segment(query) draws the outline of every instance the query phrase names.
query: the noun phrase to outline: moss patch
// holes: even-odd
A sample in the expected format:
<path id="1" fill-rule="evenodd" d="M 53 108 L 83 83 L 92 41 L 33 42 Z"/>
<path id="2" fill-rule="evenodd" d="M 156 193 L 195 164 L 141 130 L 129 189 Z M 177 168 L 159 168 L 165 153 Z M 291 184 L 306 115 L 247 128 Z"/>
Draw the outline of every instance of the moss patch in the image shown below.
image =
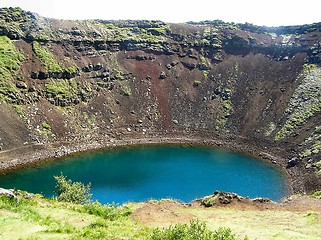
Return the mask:
<path id="1" fill-rule="evenodd" d="M 14 83 L 14 77 L 17 73 L 21 65 L 24 58 L 23 54 L 19 53 L 16 49 L 12 42 L 8 37 L 4 36 L 0 36 L 0 101 L 4 102 L 13 103 L 18 102 L 17 98 L 17 94 L 18 91 Z"/>
<path id="2" fill-rule="evenodd" d="M 46 70 L 52 72 L 62 72 L 63 70 L 63 69 L 59 64 L 52 54 L 47 48 L 47 47 L 43 45 L 36 41 L 35 41 L 32 43 L 32 47 L 35 54 L 42 63 Z"/>
<path id="3" fill-rule="evenodd" d="M 275 136 L 275 140 L 279 140 L 283 139 L 291 134 L 310 118 L 321 111 L 321 68 L 317 68 L 315 65 L 309 66 L 305 65 L 303 72 L 304 78 L 302 82 L 298 87 L 292 96 L 289 102 L 287 109 L 285 110 L 286 118 L 285 122 Z"/>

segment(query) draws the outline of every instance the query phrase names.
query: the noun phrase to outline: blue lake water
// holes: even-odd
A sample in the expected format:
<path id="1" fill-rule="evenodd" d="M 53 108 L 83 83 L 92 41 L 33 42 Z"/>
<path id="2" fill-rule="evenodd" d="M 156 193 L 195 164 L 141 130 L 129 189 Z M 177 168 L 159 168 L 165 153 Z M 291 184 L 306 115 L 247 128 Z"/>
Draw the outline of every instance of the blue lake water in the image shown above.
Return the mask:
<path id="1" fill-rule="evenodd" d="M 91 182 L 91 191 L 94 200 L 98 200 L 102 203 L 109 203 L 113 202 L 121 204 L 130 201 L 144 201 L 150 199 L 172 198 L 186 202 L 211 194 L 216 190 L 233 192 L 253 198 L 258 197 L 266 197 L 278 202 L 289 193 L 284 174 L 273 165 L 251 157 L 226 150 L 206 147 L 171 145 L 153 145 L 151 146 L 138 146 L 112 149 L 68 157 L 31 167 L 0 175 L 0 187 L 20 189 L 37 193 L 41 193 L 48 197 L 52 197 L 55 185 L 54 176 L 62 174 L 75 181 L 80 181 L 84 183 Z"/>

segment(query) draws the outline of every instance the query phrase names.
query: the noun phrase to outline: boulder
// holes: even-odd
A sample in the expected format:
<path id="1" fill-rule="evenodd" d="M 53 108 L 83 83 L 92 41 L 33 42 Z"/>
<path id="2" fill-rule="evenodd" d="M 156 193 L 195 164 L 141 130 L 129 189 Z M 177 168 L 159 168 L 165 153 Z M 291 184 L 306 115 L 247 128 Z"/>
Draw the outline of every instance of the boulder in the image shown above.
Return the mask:
<path id="1" fill-rule="evenodd" d="M 93 71 L 93 65 L 91 64 L 88 65 L 83 67 L 82 70 L 84 72 L 89 72 Z"/>
<path id="2" fill-rule="evenodd" d="M 207 64 L 203 64 L 201 63 L 197 65 L 198 69 L 202 71 L 203 70 L 211 70 L 211 67 L 206 65 Z"/>
<path id="3" fill-rule="evenodd" d="M 189 69 L 190 70 L 192 70 L 196 68 L 198 66 L 196 64 L 187 62 L 182 62 L 183 66 Z"/>
<path id="4" fill-rule="evenodd" d="M 233 201 L 239 201 L 244 198 L 234 193 L 218 191 L 215 191 L 213 195 L 207 196 L 205 197 L 201 200 L 201 204 L 205 206 L 206 207 L 210 207 L 216 205 L 224 204 L 229 204 Z"/>
<path id="5" fill-rule="evenodd" d="M 298 157 L 294 157 L 288 161 L 286 168 L 291 168 L 295 166 L 299 163 L 299 158 Z"/>
<path id="6" fill-rule="evenodd" d="M 12 198 L 16 199 L 16 197 L 14 193 L 14 190 L 10 189 L 8 189 L 0 188 L 0 195 L 2 195 Z"/>
<path id="7" fill-rule="evenodd" d="M 218 95 L 222 93 L 223 89 L 220 87 L 219 86 L 218 88 L 214 89 L 213 93 L 214 91 L 214 94 Z"/>
<path id="8" fill-rule="evenodd" d="M 41 70 L 38 74 L 38 79 L 43 80 L 47 79 L 49 76 L 47 72 L 42 72 Z"/>
<path id="9" fill-rule="evenodd" d="M 31 78 L 34 79 L 38 79 L 39 75 L 39 73 L 37 72 L 32 72 L 31 74 Z"/>

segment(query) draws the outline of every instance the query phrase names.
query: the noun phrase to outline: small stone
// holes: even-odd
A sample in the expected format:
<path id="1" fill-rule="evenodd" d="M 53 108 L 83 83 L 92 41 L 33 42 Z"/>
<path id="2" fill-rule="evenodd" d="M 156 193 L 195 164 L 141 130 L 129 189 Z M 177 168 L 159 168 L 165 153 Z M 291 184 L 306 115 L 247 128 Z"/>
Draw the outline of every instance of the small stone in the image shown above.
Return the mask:
<path id="1" fill-rule="evenodd" d="M 137 122 L 139 123 L 143 123 L 143 122 L 140 118 Z"/>
<path id="2" fill-rule="evenodd" d="M 130 132 L 132 131 L 131 128 L 127 128 L 127 131 Z"/>
<path id="3" fill-rule="evenodd" d="M 178 120 L 174 120 L 172 121 L 174 124 L 178 124 Z"/>
<path id="4" fill-rule="evenodd" d="M 22 89 L 27 89 L 28 87 L 26 83 L 21 81 L 17 81 L 19 82 L 16 82 L 16 87 Z"/>
<path id="5" fill-rule="evenodd" d="M 310 169 L 312 166 L 312 164 L 307 164 L 305 168 L 308 169 Z"/>

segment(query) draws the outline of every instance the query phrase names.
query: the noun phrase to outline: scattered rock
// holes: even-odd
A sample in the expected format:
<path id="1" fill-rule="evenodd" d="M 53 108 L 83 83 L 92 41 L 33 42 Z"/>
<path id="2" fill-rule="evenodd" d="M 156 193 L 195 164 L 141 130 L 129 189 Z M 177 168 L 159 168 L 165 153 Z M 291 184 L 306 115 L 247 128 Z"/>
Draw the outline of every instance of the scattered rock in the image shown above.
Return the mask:
<path id="1" fill-rule="evenodd" d="M 312 164 L 308 163 L 305 168 L 308 169 L 310 169 L 312 166 Z"/>
<path id="2" fill-rule="evenodd" d="M 165 72 L 163 70 L 160 74 L 160 79 L 165 79 L 167 77 Z"/>
<path id="3" fill-rule="evenodd" d="M 222 88 L 218 87 L 219 88 L 214 89 L 213 93 L 214 91 L 214 94 L 218 95 L 222 93 L 223 89 L 222 91 Z"/>
<path id="4" fill-rule="evenodd" d="M 140 118 L 137 122 L 141 124 L 142 122 L 143 124 L 143 122 Z"/>
<path id="5" fill-rule="evenodd" d="M 12 198 L 16 199 L 17 198 L 14 193 L 14 190 L 10 189 L 8 189 L 0 188 L 0 195 L 4 195 L 9 197 Z"/>
<path id="6" fill-rule="evenodd" d="M 147 55 L 137 55 L 135 56 L 130 56 L 126 58 L 129 59 L 134 59 L 138 61 L 151 60 L 157 59 L 155 57 Z"/>
<path id="7" fill-rule="evenodd" d="M 253 202 L 258 203 L 268 203 L 272 202 L 270 199 L 266 198 L 256 198 L 252 200 Z"/>
<path id="8" fill-rule="evenodd" d="M 175 66 L 180 62 L 174 61 L 173 61 L 169 64 L 173 67 Z"/>
<path id="9" fill-rule="evenodd" d="M 96 71 L 98 71 L 102 69 L 103 67 L 104 66 L 100 63 L 97 63 L 97 64 L 93 66 L 93 70 Z"/>
<path id="10" fill-rule="evenodd" d="M 178 120 L 173 119 L 175 120 L 171 121 L 175 124 L 178 124 Z"/>

